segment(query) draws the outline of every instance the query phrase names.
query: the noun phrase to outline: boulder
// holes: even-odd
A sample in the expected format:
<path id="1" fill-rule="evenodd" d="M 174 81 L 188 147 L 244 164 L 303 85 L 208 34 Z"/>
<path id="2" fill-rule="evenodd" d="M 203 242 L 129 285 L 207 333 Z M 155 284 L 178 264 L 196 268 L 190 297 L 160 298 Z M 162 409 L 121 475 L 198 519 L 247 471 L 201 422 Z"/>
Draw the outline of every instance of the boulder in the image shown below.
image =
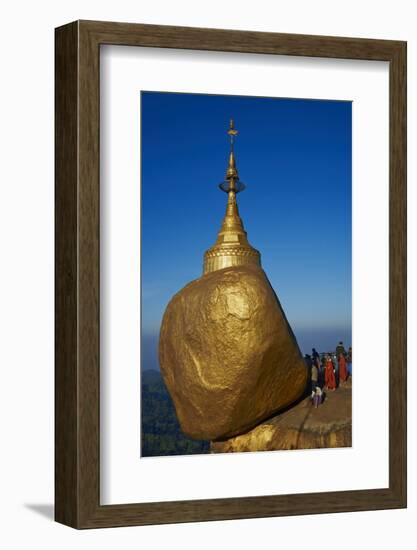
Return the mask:
<path id="1" fill-rule="evenodd" d="M 278 299 L 263 270 L 257 266 L 245 265 L 230 267 L 211 272 L 188 284 L 172 298 L 166 309 L 161 326 L 159 346 L 160 367 L 163 378 L 174 404 L 179 422 L 184 433 L 191 438 L 213 440 L 228 438 L 246 432 L 266 418 L 297 400 L 305 390 L 307 379 L 307 370 L 296 341 Z"/>

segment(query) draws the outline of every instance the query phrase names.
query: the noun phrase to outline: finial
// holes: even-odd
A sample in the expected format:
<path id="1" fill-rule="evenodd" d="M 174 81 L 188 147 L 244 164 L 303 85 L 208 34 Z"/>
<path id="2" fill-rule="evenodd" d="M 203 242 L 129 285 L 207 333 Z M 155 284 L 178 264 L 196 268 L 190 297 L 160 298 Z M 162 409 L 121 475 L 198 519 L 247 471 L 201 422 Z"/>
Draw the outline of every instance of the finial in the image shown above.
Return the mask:
<path id="1" fill-rule="evenodd" d="M 232 119 L 230 119 L 230 124 L 228 132 L 227 132 L 230 137 L 231 149 L 231 151 L 233 151 L 234 139 L 235 136 L 238 135 L 238 131 L 235 129 L 234 124 L 234 120 Z"/>
<path id="2" fill-rule="evenodd" d="M 221 190 L 227 193 L 231 192 L 237 193 L 244 190 L 245 186 L 239 179 L 234 152 L 234 138 L 238 135 L 238 131 L 235 128 L 233 119 L 230 119 L 229 129 L 228 129 L 227 133 L 230 137 L 230 152 L 228 165 L 226 173 L 226 180 L 219 185 Z"/>

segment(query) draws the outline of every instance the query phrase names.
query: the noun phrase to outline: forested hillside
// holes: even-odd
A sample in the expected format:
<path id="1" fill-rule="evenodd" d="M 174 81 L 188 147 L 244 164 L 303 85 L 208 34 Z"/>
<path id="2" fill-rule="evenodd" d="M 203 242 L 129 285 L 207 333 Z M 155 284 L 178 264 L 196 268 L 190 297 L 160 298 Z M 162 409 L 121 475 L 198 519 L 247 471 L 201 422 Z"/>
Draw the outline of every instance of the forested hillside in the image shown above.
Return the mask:
<path id="1" fill-rule="evenodd" d="M 159 372 L 155 370 L 146 370 L 142 372 L 141 399 L 142 456 L 154 456 L 196 454 L 209 453 L 209 441 L 196 441 L 185 436 L 181 431 L 172 401 Z"/>

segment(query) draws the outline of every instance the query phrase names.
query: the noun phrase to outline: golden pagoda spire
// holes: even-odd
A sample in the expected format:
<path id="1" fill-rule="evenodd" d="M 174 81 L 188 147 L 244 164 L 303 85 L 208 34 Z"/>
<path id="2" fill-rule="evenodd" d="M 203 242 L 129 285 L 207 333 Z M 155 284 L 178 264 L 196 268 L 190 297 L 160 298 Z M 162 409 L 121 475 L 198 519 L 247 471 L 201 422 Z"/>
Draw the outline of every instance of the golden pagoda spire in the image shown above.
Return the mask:
<path id="1" fill-rule="evenodd" d="M 219 185 L 220 189 L 228 194 L 226 213 L 220 230 L 217 237 L 215 245 L 205 252 L 203 274 L 217 270 L 232 266 L 252 264 L 260 266 L 260 253 L 249 244 L 246 232 L 239 214 L 236 198 L 236 194 L 245 189 L 245 185 L 239 179 L 234 152 L 234 140 L 238 132 L 235 128 L 233 119 L 232 119 L 227 133 L 230 137 L 230 148 L 229 161 L 226 173 L 226 180 Z"/>

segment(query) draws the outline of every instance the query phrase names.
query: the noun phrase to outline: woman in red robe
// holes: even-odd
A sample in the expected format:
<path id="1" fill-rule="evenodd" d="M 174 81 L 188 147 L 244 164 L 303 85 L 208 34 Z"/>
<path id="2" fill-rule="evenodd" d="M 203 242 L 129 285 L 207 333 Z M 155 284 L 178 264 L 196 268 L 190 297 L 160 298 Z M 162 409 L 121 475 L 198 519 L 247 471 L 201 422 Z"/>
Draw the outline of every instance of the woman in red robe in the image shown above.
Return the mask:
<path id="1" fill-rule="evenodd" d="M 335 390 L 336 388 L 336 382 L 334 368 L 333 363 L 329 355 L 326 359 L 325 376 L 325 385 L 328 390 Z"/>
<path id="2" fill-rule="evenodd" d="M 343 354 L 341 354 L 340 353 L 338 362 L 339 364 L 339 375 L 340 381 L 345 382 L 346 382 L 348 378 L 348 374 L 346 360 Z"/>

